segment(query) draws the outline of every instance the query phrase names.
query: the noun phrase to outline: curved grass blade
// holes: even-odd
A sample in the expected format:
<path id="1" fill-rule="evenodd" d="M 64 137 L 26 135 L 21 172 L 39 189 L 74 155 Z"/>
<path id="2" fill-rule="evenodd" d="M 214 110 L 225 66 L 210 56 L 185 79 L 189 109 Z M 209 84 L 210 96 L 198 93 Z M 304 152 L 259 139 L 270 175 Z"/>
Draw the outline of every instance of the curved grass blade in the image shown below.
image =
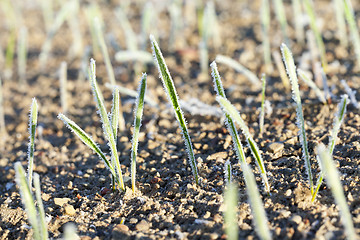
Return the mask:
<path id="1" fill-rule="evenodd" d="M 117 133 L 119 122 L 120 110 L 119 112 L 120 104 L 120 98 L 119 89 L 115 87 L 113 90 L 113 95 L 112 106 L 110 116 L 110 120 L 114 138 L 115 143 L 117 140 Z M 113 191 L 115 191 L 115 179 L 113 175 L 112 177 L 112 183 Z M 116 166 L 115 161 L 112 161 L 111 163 L 113 168 L 116 169 Z"/>
<path id="2" fill-rule="evenodd" d="M 111 150 L 111 155 L 112 161 L 115 161 L 117 173 L 118 177 L 120 181 L 120 189 L 124 191 L 125 190 L 121 168 L 117 152 L 117 149 L 115 140 L 112 127 L 109 120 L 106 109 L 104 104 L 103 97 L 98 87 L 96 79 L 96 69 L 95 60 L 91 58 L 90 63 L 90 68 L 89 77 L 92 89 L 95 99 L 96 104 L 98 109 L 98 114 L 100 115 L 103 126 L 104 133 L 108 141 L 109 146 Z"/>
<path id="3" fill-rule="evenodd" d="M 337 136 L 346 113 L 346 107 L 348 103 L 348 97 L 345 93 L 345 95 L 343 95 L 341 101 L 338 106 L 338 111 L 336 115 L 335 116 L 333 127 L 331 134 L 329 138 L 329 142 L 328 149 L 330 156 L 332 156 L 337 139 Z M 312 202 L 314 201 L 316 197 L 323 180 L 325 174 L 321 171 L 316 184 L 315 190 L 312 196 Z"/>
<path id="4" fill-rule="evenodd" d="M 195 179 L 196 184 L 199 184 L 199 179 L 197 167 L 192 144 L 188 130 L 186 124 L 186 122 L 180 107 L 178 98 L 174 84 L 160 49 L 153 35 L 150 35 L 150 37 L 154 59 L 158 68 L 163 85 L 166 91 L 168 97 L 172 105 L 175 112 L 176 119 L 178 120 L 184 139 L 189 159 L 192 170 L 192 173 Z"/>
<path id="5" fill-rule="evenodd" d="M 353 240 L 358 239 L 358 237 L 355 231 L 353 223 L 352 218 L 346 199 L 344 195 L 344 191 L 340 181 L 340 177 L 339 173 L 327 148 L 323 144 L 319 144 L 316 149 L 320 160 L 320 166 L 325 175 L 328 184 L 331 190 L 334 197 L 336 203 L 339 208 L 341 218 L 345 228 L 345 232 L 347 236 L 347 239 Z"/>
<path id="6" fill-rule="evenodd" d="M 256 162 L 261 174 L 265 188 L 265 190 L 269 195 L 270 189 L 270 187 L 268 182 L 267 175 L 264 163 L 260 153 L 260 151 L 250 133 L 248 128 L 238 112 L 235 108 L 227 99 L 217 95 L 216 99 L 220 104 L 222 108 L 232 119 L 238 123 L 242 131 L 246 138 L 248 144 L 254 157 L 256 160 Z M 240 163 L 245 163 L 245 161 L 244 161 Z"/>
<path id="7" fill-rule="evenodd" d="M 36 240 L 38 240 L 42 239 L 40 233 L 40 228 L 39 223 L 37 217 L 37 213 L 33 197 L 27 181 L 25 177 L 25 172 L 20 162 L 16 162 L 15 164 L 16 180 L 18 186 L 20 190 L 20 192 L 21 198 L 27 214 L 28 220 L 32 227 L 34 236 L 32 237 Z"/>
<path id="8" fill-rule="evenodd" d="M 299 69 L 297 69 L 297 73 L 304 82 L 311 88 L 315 91 L 315 93 L 319 99 L 323 104 L 327 104 L 326 99 L 324 94 L 310 78 L 303 70 Z"/>
<path id="9" fill-rule="evenodd" d="M 267 75 L 263 74 L 261 79 L 262 81 L 262 88 L 261 103 L 261 107 L 259 119 L 260 133 L 263 133 L 264 128 L 264 124 L 265 108 L 265 99 L 266 81 L 266 76 Z"/>
<path id="10" fill-rule="evenodd" d="M 116 180 L 120 187 L 120 182 L 116 174 L 114 169 L 109 161 L 101 150 L 91 137 L 85 132 L 73 121 L 68 118 L 64 115 L 60 113 L 58 116 L 59 119 L 63 121 L 66 126 L 76 135 L 80 138 L 81 141 L 96 153 L 105 164 L 105 165 L 110 171 L 113 176 L 115 176 Z"/>
<path id="11" fill-rule="evenodd" d="M 310 187 L 311 193 L 312 195 L 314 190 L 313 183 L 313 179 L 311 169 L 310 156 L 309 156 L 307 140 L 306 135 L 305 125 L 302 108 L 301 100 L 296 72 L 296 68 L 292 54 L 288 47 L 283 43 L 281 46 L 281 51 L 283 56 L 283 60 L 286 67 L 287 72 L 291 82 L 292 88 L 292 97 L 296 104 L 297 122 L 298 128 L 300 129 L 299 134 L 300 141 L 302 145 L 303 158 L 304 158 L 306 170 Z"/>
<path id="12" fill-rule="evenodd" d="M 225 191 L 224 198 L 225 211 L 224 212 L 225 231 L 228 240 L 237 240 L 238 238 L 238 233 L 239 229 L 238 224 L 238 218 L 237 214 L 238 210 L 238 190 L 237 186 L 233 183 L 229 182 Z"/>
<path id="13" fill-rule="evenodd" d="M 141 124 L 142 114 L 143 116 L 144 99 L 146 87 L 146 83 L 147 75 L 144 73 L 142 76 L 138 91 L 139 94 L 136 100 L 134 115 L 134 130 L 132 140 L 131 161 L 131 173 L 132 191 L 135 192 L 136 167 L 136 162 L 138 147 L 138 141 Z"/>
<path id="14" fill-rule="evenodd" d="M 228 159 L 225 163 L 224 167 L 224 171 L 225 179 L 226 186 L 229 186 L 231 184 L 232 180 L 232 168 L 231 164 L 229 160 Z"/>
<path id="15" fill-rule="evenodd" d="M 37 102 L 35 98 L 33 98 L 31 107 L 30 111 L 29 126 L 29 141 L 30 139 L 28 146 L 28 168 L 27 179 L 29 187 L 30 190 L 32 187 L 33 167 L 34 158 L 35 142 L 35 137 L 37 121 L 38 113 L 38 107 Z"/>
<path id="16" fill-rule="evenodd" d="M 40 228 L 40 233 L 41 239 L 48 239 L 48 234 L 47 225 L 45 217 L 45 213 L 43 204 L 41 196 L 40 179 L 38 174 L 36 172 L 34 175 L 34 180 L 35 194 L 38 207 Z"/>
<path id="17" fill-rule="evenodd" d="M 268 240 L 272 239 L 268 224 L 267 216 L 266 215 L 262 201 L 260 197 L 259 191 L 256 184 L 256 181 L 250 166 L 249 165 L 245 163 L 241 163 L 241 167 L 244 175 L 246 186 L 247 193 L 250 201 L 250 204 L 254 221 L 255 229 L 259 237 L 264 240 Z"/>

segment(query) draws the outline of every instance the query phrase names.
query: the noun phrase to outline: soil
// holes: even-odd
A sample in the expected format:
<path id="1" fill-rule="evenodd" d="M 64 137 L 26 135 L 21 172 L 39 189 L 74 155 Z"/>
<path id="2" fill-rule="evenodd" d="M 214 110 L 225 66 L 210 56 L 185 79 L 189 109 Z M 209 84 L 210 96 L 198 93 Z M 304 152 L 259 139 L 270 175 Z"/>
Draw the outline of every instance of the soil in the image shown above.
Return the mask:
<path id="1" fill-rule="evenodd" d="M 56 239 L 62 237 L 65 223 L 74 222 L 82 239 L 226 239 L 223 216 L 224 162 L 229 159 L 233 166 L 234 181 L 239 185 L 238 222 L 240 239 L 257 239 L 241 170 L 232 146 L 232 142 L 215 98 L 211 76 L 201 74 L 199 61 L 197 24 L 189 24 L 179 34 L 173 48 L 169 47 L 170 19 L 165 9 L 160 10 L 156 30 L 160 36 L 159 42 L 180 97 L 194 148 L 201 180 L 199 185 L 195 185 L 179 128 L 158 76 L 157 68 L 150 64 L 141 68 L 148 73 L 147 95 L 158 105 L 145 104 L 143 120 L 139 142 L 139 156 L 137 162 L 137 190 L 133 194 L 130 188 L 130 155 L 134 101 L 130 96 L 121 95 L 127 130 L 118 133 L 118 150 L 127 188 L 125 192 L 112 192 L 110 174 L 98 157 L 70 132 L 56 116 L 61 110 L 58 71 L 61 61 L 68 61 L 68 116 L 92 136 L 105 152 L 109 153 L 88 81 L 78 76 L 82 57 L 68 60 L 68 52 L 73 38 L 67 24 L 64 24 L 54 38 L 46 72 L 40 72 L 38 65 L 38 55 L 46 35 L 40 6 L 30 1 L 20 1 L 19 7 L 29 32 L 29 52 L 26 83 L 20 85 L 15 65 L 11 78 L 3 80 L 4 105 L 7 136 L 0 148 L 0 239 L 30 239 L 32 235 L 14 178 L 14 163 L 19 161 L 27 167 L 28 120 L 31 98 L 36 97 L 39 104 L 39 112 L 34 171 L 40 174 L 43 198 L 50 237 Z M 258 116 L 261 100 L 259 86 L 251 85 L 245 76 L 219 64 L 219 69 L 228 98 L 241 113 L 262 152 L 271 185 L 271 196 L 267 196 L 262 187 L 260 175 L 248 148 L 245 148 L 248 162 L 253 168 L 264 204 L 273 239 L 345 239 L 344 228 L 330 190 L 323 183 L 316 201 L 312 204 L 296 126 L 296 115 L 290 92 L 283 87 L 276 68 L 268 74 L 266 97 L 270 102 L 273 111 L 265 116 L 265 133 L 259 134 Z M 315 10 L 322 28 L 330 66 L 327 76 L 332 96 L 330 104 L 324 105 L 317 98 L 314 92 L 300 81 L 300 86 L 313 172 L 317 177 L 319 169 L 313 148 L 320 142 L 327 143 L 340 96 L 345 92 L 339 81 L 345 78 L 359 99 L 360 77 L 352 47 L 342 48 L 337 37 L 335 18 L 329 1 L 315 1 Z M 262 55 L 259 11 L 261 0 L 248 1 L 216 1 L 215 5 L 220 25 L 222 44 L 217 48 L 209 41 L 209 60 L 213 60 L 218 53 L 234 58 L 259 76 L 265 70 Z M 334 152 L 334 159 L 341 175 L 341 179 L 357 233 L 360 233 L 360 185 L 359 180 L 360 166 L 360 110 L 349 104 Z M 109 48 L 118 83 L 135 91 L 141 76 L 135 73 L 133 64 L 117 63 L 113 57 L 116 50 Z M 125 48 L 124 35 L 113 13 L 117 2 L 100 3 L 107 34 L 112 34 L 121 48 Z M 289 35 L 296 63 L 300 64 L 302 57 L 310 54 L 307 45 L 297 43 L 294 34 L 290 1 L 284 1 L 289 21 Z M 111 90 L 105 87 L 108 80 L 101 54 L 92 55 L 97 61 L 97 77 L 109 110 L 111 102 Z M 136 32 L 140 32 L 143 0 L 130 3 L 126 12 Z M 281 30 L 272 12 L 270 37 L 273 51 L 281 44 Z M 89 3 L 83 0 L 79 16 L 84 44 L 92 44 L 83 10 Z M 4 21 L 0 26 L 1 31 L 0 42 L 4 50 L 9 36 L 9 21 Z M 360 3 L 352 0 L 357 17 L 360 13 Z M 150 51 L 149 40 L 146 51 Z M 241 136 L 244 145 L 246 140 Z"/>

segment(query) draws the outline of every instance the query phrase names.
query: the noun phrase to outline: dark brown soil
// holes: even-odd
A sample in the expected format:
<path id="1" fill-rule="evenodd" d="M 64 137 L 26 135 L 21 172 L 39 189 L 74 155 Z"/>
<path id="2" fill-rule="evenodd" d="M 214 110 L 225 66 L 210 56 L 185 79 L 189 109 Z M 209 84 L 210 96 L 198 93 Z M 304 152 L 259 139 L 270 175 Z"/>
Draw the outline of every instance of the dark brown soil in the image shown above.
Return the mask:
<path id="1" fill-rule="evenodd" d="M 130 155 L 134 99 L 122 94 L 122 100 L 127 130 L 118 134 L 118 149 L 127 188 L 125 193 L 107 191 L 111 186 L 110 174 L 98 157 L 70 132 L 56 116 L 61 110 L 58 71 L 61 61 L 68 61 L 69 116 L 98 142 L 105 152 L 109 152 L 87 79 L 78 79 L 81 58 L 69 60 L 67 56 L 72 40 L 71 31 L 66 23 L 55 36 L 46 70 L 43 74 L 38 70 L 38 58 L 45 35 L 40 6 L 30 1 L 19 5 L 29 31 L 29 55 L 26 85 L 19 85 L 16 66 L 10 79 L 4 79 L 3 89 L 7 136 L 0 149 L 0 239 L 30 239 L 32 235 L 14 178 L 14 163 L 19 161 L 26 167 L 28 137 L 27 124 L 31 98 L 36 97 L 39 104 L 39 126 L 36 140 L 35 171 L 40 174 L 45 209 L 50 237 L 57 238 L 62 236 L 64 224 L 74 222 L 82 239 L 225 239 L 223 214 L 224 162 L 230 160 L 234 168 L 234 178 L 239 187 L 239 239 L 257 239 L 247 198 L 243 176 L 221 114 L 211 107 L 204 116 L 205 107 L 198 107 L 201 113 L 184 109 L 202 180 L 200 186 L 194 183 L 180 131 L 154 66 L 149 65 L 140 69 L 148 73 L 147 95 L 159 106 L 145 105 L 144 114 L 139 143 L 139 157 L 137 163 L 137 190 L 134 195 L 130 188 Z M 259 86 L 252 86 L 244 76 L 220 64 L 219 69 L 228 98 L 241 112 L 262 152 L 271 185 L 271 197 L 267 196 L 263 190 L 260 175 L 248 148 L 245 149 L 259 185 L 273 239 L 345 239 L 344 229 L 330 189 L 323 183 L 316 201 L 312 203 L 295 122 L 296 115 L 290 93 L 284 89 L 276 69 L 268 75 L 266 95 L 274 111 L 265 117 L 265 133 L 259 134 L 258 115 L 261 100 Z M 314 92 L 300 81 L 313 173 L 317 176 L 319 168 L 315 158 L 314 148 L 318 142 L 327 142 L 340 96 L 345 93 L 339 81 L 345 78 L 359 99 L 360 78 L 353 49 L 340 47 L 336 35 L 335 18 L 329 1 L 315 0 L 315 10 L 322 25 L 329 63 L 332 67 L 326 76 L 333 95 L 331 104 L 321 105 Z M 215 4 L 220 24 L 222 45 L 218 48 L 209 43 L 209 63 L 219 54 L 227 55 L 237 60 L 260 77 L 263 70 L 259 11 L 261 0 L 249 1 L 222 1 Z M 213 107 L 218 107 L 210 74 L 206 76 L 200 74 L 197 24 L 187 26 L 177 37 L 182 44 L 173 51 L 169 51 L 170 19 L 164 8 L 159 14 L 157 32 L 161 34 L 159 42 L 183 104 L 200 101 Z M 344 123 L 340 131 L 334 155 L 356 230 L 360 234 L 360 188 L 359 180 L 360 168 L 360 114 L 359 110 L 349 103 Z M 121 48 L 125 48 L 124 35 L 113 13 L 118 3 L 109 1 L 101 5 L 107 33 L 112 33 Z M 112 57 L 118 83 L 135 91 L 141 76 L 135 74 L 133 64 L 119 64 Z M 295 42 L 290 1 L 285 1 L 289 24 L 289 34 L 296 63 L 309 51 L 308 47 Z M 102 56 L 93 56 L 97 61 L 97 77 L 109 111 L 112 92 L 104 86 L 108 79 Z M 136 32 L 140 32 L 143 1 L 130 4 L 127 13 Z M 272 13 L 270 40 L 274 51 L 281 44 L 281 31 Z M 80 18 L 84 44 L 92 44 L 83 10 L 89 3 L 82 1 Z M 4 50 L 9 36 L 9 22 L 0 23 L 0 43 Z M 352 1 L 358 17 L 360 13 L 360 3 Z M 109 46 L 110 56 L 114 56 L 115 50 Z M 150 51 L 149 40 L 146 51 Z"/>

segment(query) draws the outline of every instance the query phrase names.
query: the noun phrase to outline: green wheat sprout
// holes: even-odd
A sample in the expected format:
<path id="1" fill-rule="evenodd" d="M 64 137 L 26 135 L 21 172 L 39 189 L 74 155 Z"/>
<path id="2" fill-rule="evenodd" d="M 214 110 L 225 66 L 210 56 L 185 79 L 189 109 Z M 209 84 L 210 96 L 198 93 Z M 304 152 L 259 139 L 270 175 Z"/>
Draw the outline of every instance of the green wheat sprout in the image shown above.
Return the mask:
<path id="1" fill-rule="evenodd" d="M 305 10 L 310 19 L 310 27 L 313 32 L 315 36 L 317 46 L 319 50 L 322 64 L 322 66 L 325 72 L 327 72 L 328 63 L 327 62 L 326 55 L 326 51 L 324 43 L 319 29 L 317 26 L 316 22 L 316 18 L 314 10 L 312 1 L 310 0 L 304 0 L 303 2 Z"/>
<path id="2" fill-rule="evenodd" d="M 37 102 L 35 98 L 32 99 L 32 104 L 30 109 L 29 128 L 29 135 L 28 154 L 28 166 L 27 179 L 29 187 L 30 190 L 32 187 L 33 168 L 35 145 L 35 139 L 36 129 L 38 114 L 38 107 Z"/>
<path id="3" fill-rule="evenodd" d="M 260 171 L 261 176 L 264 184 L 265 190 L 268 195 L 270 194 L 270 186 L 268 180 L 265 166 L 259 149 L 243 119 L 242 118 L 239 113 L 233 105 L 225 98 L 221 96 L 217 96 L 216 99 L 222 107 L 223 111 L 227 113 L 234 121 L 238 123 L 245 137 L 253 156 Z M 240 163 L 246 163 L 246 161 L 240 161 Z"/>
<path id="4" fill-rule="evenodd" d="M 235 151 L 239 161 L 244 162 L 246 161 L 245 153 L 244 152 L 239 135 L 238 134 L 235 124 L 229 114 L 225 113 L 224 113 L 226 120 L 226 125 L 229 132 L 233 140 L 233 143 Z M 211 72 L 213 79 L 214 84 L 214 88 L 217 94 L 217 96 L 222 96 L 220 97 L 226 98 L 225 92 L 222 83 L 220 75 L 217 68 L 216 62 L 215 61 L 211 63 Z"/>
<path id="5" fill-rule="evenodd" d="M 290 82 L 286 73 L 286 71 L 282 62 L 281 56 L 279 52 L 277 51 L 273 51 L 272 54 L 273 58 L 275 62 L 275 64 L 278 70 L 281 80 L 286 91 L 290 91 L 291 87 L 289 82 Z"/>
<path id="6" fill-rule="evenodd" d="M 115 177 L 118 184 L 121 190 L 123 191 L 125 190 L 122 173 L 116 146 L 115 135 L 116 131 L 114 129 L 115 124 L 109 120 L 105 106 L 102 94 L 97 84 L 96 77 L 96 71 L 95 60 L 91 59 L 90 62 L 89 77 L 96 104 L 98 109 L 98 112 L 101 118 L 104 134 L 108 142 L 111 152 L 111 164 L 107 159 L 104 154 L 97 145 L 79 126 L 62 114 L 58 114 L 58 118 L 62 120 L 68 128 L 74 132 L 81 140 L 95 152 L 99 155 L 111 172 L 113 177 Z M 116 105 L 116 101 L 118 101 L 116 97 L 116 88 L 113 95 L 113 106 Z M 110 113 L 110 116 L 114 116 L 114 114 Z M 113 112 L 115 108 L 118 109 L 116 106 L 113 110 Z M 115 164 L 115 168 L 113 167 Z M 111 118 L 114 119 L 114 117 Z"/>
<path id="7" fill-rule="evenodd" d="M 238 218 L 237 214 L 238 210 L 238 189 L 235 183 L 229 182 L 225 191 L 224 196 L 224 204 L 225 208 L 224 215 L 224 220 L 225 232 L 228 240 L 237 240 L 238 238 Z"/>
<path id="8" fill-rule="evenodd" d="M 300 69 L 297 69 L 297 73 L 300 77 L 310 88 L 314 90 L 315 93 L 319 99 L 323 104 L 327 104 L 326 99 L 324 94 L 315 83 L 315 82 L 311 80 L 309 76 L 305 73 L 306 72 Z"/>
<path id="9" fill-rule="evenodd" d="M 113 98 L 111 110 L 110 115 L 110 122 L 113 133 L 115 143 L 117 140 L 117 135 L 119 123 L 120 109 L 120 96 L 118 88 L 114 87 L 116 88 L 113 88 Z M 115 182 L 116 180 L 114 176 L 112 176 L 112 183 L 113 191 L 115 191 Z M 116 163 L 115 161 L 111 161 L 112 166 L 115 170 L 116 168 Z"/>
<path id="10" fill-rule="evenodd" d="M 337 136 L 345 116 L 346 111 L 346 107 L 348 103 L 348 97 L 345 93 L 345 95 L 343 95 L 341 100 L 338 106 L 338 111 L 334 119 L 333 128 L 331 132 L 331 134 L 329 138 L 329 142 L 328 149 L 330 156 L 332 156 L 338 137 Z M 312 201 L 314 201 L 316 197 L 323 180 L 324 176 L 324 172 L 321 172 L 317 180 L 317 181 L 314 193 L 312 195 Z"/>
<path id="11" fill-rule="evenodd" d="M 313 179 L 311 170 L 311 166 L 306 135 L 305 125 L 302 108 L 301 100 L 296 72 L 296 68 L 292 54 L 289 48 L 283 43 L 281 46 L 281 51 L 283 56 L 283 60 L 286 67 L 287 72 L 291 82 L 292 88 L 292 97 L 296 104 L 297 123 L 299 130 L 300 128 L 299 134 L 300 142 L 302 146 L 302 151 L 309 183 L 311 192 L 312 195 L 314 190 L 313 183 Z"/>
<path id="12" fill-rule="evenodd" d="M 350 0 L 344 0 L 344 10 L 346 19 L 349 25 L 350 30 L 353 42 L 354 48 L 357 58 L 358 66 L 360 66 L 360 38 L 359 31 L 357 25 L 353 8 Z"/>
<path id="13" fill-rule="evenodd" d="M 283 41 L 289 44 L 289 39 L 287 35 L 288 29 L 288 24 L 286 18 L 285 10 L 284 7 L 283 0 L 274 0 L 274 5 L 276 16 L 280 24 L 281 29 L 283 37 Z"/>
<path id="14" fill-rule="evenodd" d="M 159 71 L 162 82 L 168 97 L 173 107 L 175 114 L 177 120 L 178 120 L 184 139 L 189 159 L 193 175 L 196 183 L 198 184 L 199 182 L 198 170 L 196 164 L 195 156 L 194 155 L 192 143 L 187 129 L 186 122 L 179 104 L 179 102 L 175 87 L 167 66 L 165 62 L 164 58 L 158 45 L 153 35 L 150 35 L 150 40 L 152 45 L 152 49 L 155 61 Z"/>
<path id="15" fill-rule="evenodd" d="M 231 160 L 227 160 L 224 165 L 224 175 L 226 186 L 229 186 L 232 182 L 232 167 L 230 161 Z"/>
<path id="16" fill-rule="evenodd" d="M 16 162 L 15 165 L 16 181 L 19 188 L 21 197 L 28 219 L 28 220 L 31 225 L 33 229 L 33 238 L 36 240 L 47 240 L 48 238 L 47 225 L 45 219 L 45 214 L 42 202 L 41 195 L 39 175 L 35 173 L 34 176 L 34 180 L 35 192 L 37 203 L 37 208 L 36 208 L 32 194 L 25 176 L 25 171 L 22 166 L 20 162 Z"/>
<path id="17" fill-rule="evenodd" d="M 317 153 L 319 157 L 320 161 L 320 166 L 325 175 L 328 184 L 331 190 L 334 197 L 336 203 L 339 208 L 342 221 L 345 228 L 345 234 L 347 235 L 347 239 L 353 240 L 358 239 L 358 235 L 357 235 L 353 225 L 352 216 L 349 209 L 346 199 L 344 195 L 344 191 L 340 179 L 340 175 L 334 163 L 331 155 L 328 149 L 321 143 L 317 147 Z"/>
<path id="18" fill-rule="evenodd" d="M 147 75 L 144 73 L 141 78 L 141 81 L 138 90 L 139 95 L 138 96 L 136 100 L 134 115 L 134 127 L 132 140 L 131 161 L 131 173 L 132 191 L 135 192 L 136 167 L 136 162 L 138 147 L 139 134 L 141 125 L 141 121 L 143 113 L 144 103 L 144 98 L 146 89 L 146 85 Z"/>
<path id="19" fill-rule="evenodd" d="M 261 101 L 261 106 L 259 120 L 260 133 L 263 133 L 264 129 L 264 125 L 265 109 L 265 99 L 266 81 L 266 76 L 267 75 L 263 74 L 261 79 L 262 83 Z"/>

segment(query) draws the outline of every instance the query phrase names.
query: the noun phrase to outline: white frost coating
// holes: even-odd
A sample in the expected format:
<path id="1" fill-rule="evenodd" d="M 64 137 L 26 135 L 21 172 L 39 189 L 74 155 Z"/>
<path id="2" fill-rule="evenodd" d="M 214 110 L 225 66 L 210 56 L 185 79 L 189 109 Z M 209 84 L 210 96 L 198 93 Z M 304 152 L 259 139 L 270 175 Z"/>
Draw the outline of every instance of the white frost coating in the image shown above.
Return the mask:
<path id="1" fill-rule="evenodd" d="M 356 95 L 355 97 L 356 91 L 353 91 L 348 85 L 345 80 L 341 80 L 341 84 L 342 84 L 347 94 L 350 98 L 351 102 L 355 107 L 359 109 L 360 107 L 360 106 L 357 100 L 356 99 Z"/>
<path id="2" fill-rule="evenodd" d="M 316 149 L 320 160 L 322 164 L 321 163 L 322 170 L 325 174 L 326 179 L 334 197 L 336 203 L 340 211 L 340 215 L 345 228 L 345 232 L 347 236 L 347 239 L 353 240 L 358 239 L 358 235 L 357 235 L 353 225 L 352 216 L 349 209 L 346 198 L 345 199 L 343 188 L 340 181 L 340 175 L 327 148 L 323 144 L 319 144 Z"/>
<path id="3" fill-rule="evenodd" d="M 109 162 L 106 158 L 105 154 L 102 152 L 100 148 L 94 140 L 73 121 L 68 118 L 64 115 L 60 113 L 58 116 L 58 119 L 62 120 L 66 126 L 72 132 L 79 137 L 82 142 L 90 148 L 104 161 L 106 168 L 110 171 L 113 176 L 116 176 L 115 170 L 112 167 Z"/>
<path id="4" fill-rule="evenodd" d="M 232 68 L 239 72 L 244 74 L 255 86 L 257 86 L 261 85 L 261 82 L 256 75 L 243 66 L 239 63 L 231 58 L 228 57 L 223 55 L 217 55 L 216 58 L 216 62 L 221 63 L 227 65 Z"/>
<path id="5" fill-rule="evenodd" d="M 321 102 L 325 104 L 326 103 L 326 99 L 324 94 L 316 85 L 304 71 L 300 69 L 297 69 L 297 72 L 301 79 L 311 88 L 315 91 L 315 93 Z"/>
<path id="6" fill-rule="evenodd" d="M 154 60 L 158 68 L 159 74 L 160 79 L 161 79 L 169 100 L 171 103 L 175 112 L 176 119 L 178 120 L 181 130 L 185 143 L 187 151 L 192 172 L 197 184 L 199 179 L 197 167 L 192 145 L 191 139 L 186 126 L 186 122 L 182 112 L 180 108 L 178 97 L 174 84 L 168 69 L 163 56 L 159 47 L 153 35 L 150 35 L 150 38 Z"/>
<path id="7" fill-rule="evenodd" d="M 302 146 L 302 150 L 303 156 L 305 162 L 306 172 L 308 179 L 310 187 L 311 193 L 313 193 L 313 181 L 312 176 L 310 159 L 308 150 L 306 134 L 302 108 L 301 100 L 296 72 L 296 68 L 291 51 L 289 49 L 283 42 L 281 48 L 283 59 L 286 69 L 288 75 L 290 79 L 292 88 L 292 97 L 296 104 L 297 121 L 296 122 L 299 129 L 299 134 L 300 142 Z"/>
<path id="8" fill-rule="evenodd" d="M 90 70 L 89 77 L 93 94 L 94 94 L 95 100 L 98 110 L 98 114 L 100 115 L 102 123 L 103 130 L 106 137 L 108 141 L 108 146 L 110 147 L 111 151 L 111 159 L 115 162 L 116 166 L 117 173 L 120 180 L 120 186 L 119 186 L 121 190 L 125 190 L 120 164 L 117 152 L 116 142 L 114 138 L 113 132 L 104 103 L 103 97 L 98 87 L 96 80 L 96 69 L 95 60 L 91 58 L 90 63 Z"/>
<path id="9" fill-rule="evenodd" d="M 29 122 L 29 135 L 28 154 L 28 168 L 27 179 L 30 190 L 32 187 L 33 167 L 34 156 L 35 146 L 35 139 L 36 129 L 38 114 L 38 106 L 37 102 L 35 98 L 32 99 L 32 104 L 30 109 Z"/>
<path id="10" fill-rule="evenodd" d="M 344 94 L 341 99 L 341 101 L 338 106 L 338 110 L 336 114 L 334 119 L 333 128 L 331 134 L 329 138 L 329 144 L 328 148 L 330 155 L 332 155 L 334 150 L 335 145 L 337 140 L 337 136 L 346 113 L 346 108 L 348 101 L 348 95 Z"/>
<path id="11" fill-rule="evenodd" d="M 264 208 L 263 204 L 260 197 L 259 191 L 257 187 L 255 178 L 252 172 L 251 167 L 246 164 L 242 163 L 241 166 L 244 175 L 246 186 L 247 193 L 249 198 L 253 217 L 254 217 L 254 223 L 256 231 L 260 238 L 264 240 L 268 240 L 272 239 L 271 236 L 268 225 L 268 221 Z"/>
<path id="12" fill-rule="evenodd" d="M 225 162 L 224 169 L 225 182 L 227 186 L 232 182 L 232 168 L 231 164 L 229 160 L 228 160 Z"/>

